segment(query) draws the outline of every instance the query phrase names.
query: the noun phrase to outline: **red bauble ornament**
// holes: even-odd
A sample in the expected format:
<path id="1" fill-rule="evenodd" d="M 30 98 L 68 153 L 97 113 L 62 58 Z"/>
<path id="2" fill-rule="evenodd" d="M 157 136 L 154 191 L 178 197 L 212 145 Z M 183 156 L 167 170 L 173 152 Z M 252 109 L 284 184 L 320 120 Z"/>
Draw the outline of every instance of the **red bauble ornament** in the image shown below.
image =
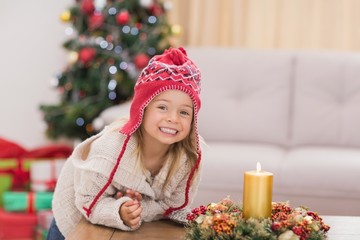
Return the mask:
<path id="1" fill-rule="evenodd" d="M 106 39 L 107 42 L 113 42 L 113 37 L 110 33 L 109 35 L 107 35 L 105 39 Z"/>
<path id="2" fill-rule="evenodd" d="M 135 27 L 140 30 L 142 27 L 142 23 L 139 22 L 135 24 Z"/>
<path id="3" fill-rule="evenodd" d="M 79 97 L 82 98 L 86 97 L 87 93 L 86 91 L 79 91 Z"/>
<path id="4" fill-rule="evenodd" d="M 110 58 L 109 60 L 108 58 L 108 63 L 109 65 L 113 65 L 115 62 L 116 61 L 112 58 Z"/>
<path id="5" fill-rule="evenodd" d="M 86 48 L 82 48 L 79 52 L 79 61 L 85 65 L 88 65 L 94 58 L 96 54 L 96 49 L 89 47 L 84 47 Z"/>
<path id="6" fill-rule="evenodd" d="M 100 13 L 95 13 L 89 17 L 88 20 L 88 26 L 90 31 L 92 31 L 99 28 L 103 25 L 104 21 L 104 16 Z"/>
<path id="7" fill-rule="evenodd" d="M 136 67 L 136 68 L 141 69 L 142 69 L 147 66 L 148 63 L 150 59 L 150 57 L 144 53 L 139 53 L 141 54 L 136 55 L 134 59 L 134 63 Z"/>
<path id="8" fill-rule="evenodd" d="M 130 18 L 129 12 L 126 10 L 119 12 L 116 16 L 116 22 L 121 25 L 124 25 L 128 23 Z"/>
<path id="9" fill-rule="evenodd" d="M 161 5 L 157 4 L 154 4 L 154 5 L 150 7 L 150 10 L 153 15 L 158 16 L 162 15 L 164 12 L 164 10 Z"/>
<path id="10" fill-rule="evenodd" d="M 88 15 L 92 15 L 95 9 L 95 7 L 93 1 L 94 0 L 82 0 L 81 5 L 81 10 L 84 14 Z"/>

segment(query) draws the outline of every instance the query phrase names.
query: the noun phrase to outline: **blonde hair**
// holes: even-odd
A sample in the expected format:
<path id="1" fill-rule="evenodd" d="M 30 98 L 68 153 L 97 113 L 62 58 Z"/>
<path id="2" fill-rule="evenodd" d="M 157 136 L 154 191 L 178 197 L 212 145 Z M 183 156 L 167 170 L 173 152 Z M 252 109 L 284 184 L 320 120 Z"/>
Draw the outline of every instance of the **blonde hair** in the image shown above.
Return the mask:
<path id="1" fill-rule="evenodd" d="M 170 146 L 168 151 L 166 154 L 166 161 L 171 161 L 170 169 L 166 178 L 163 188 L 168 184 L 170 180 L 176 172 L 178 170 L 180 161 L 182 154 L 185 154 L 190 165 L 191 170 L 195 165 L 198 159 L 197 146 L 197 141 L 194 128 L 194 124 L 192 121 L 190 132 L 186 138 L 179 142 L 174 143 Z M 143 129 L 142 124 L 134 133 L 135 138 L 136 136 L 137 142 L 137 146 L 136 153 L 138 161 L 142 169 L 144 169 L 142 152 L 143 146 L 142 133 Z M 194 173 L 197 174 L 198 170 Z"/>

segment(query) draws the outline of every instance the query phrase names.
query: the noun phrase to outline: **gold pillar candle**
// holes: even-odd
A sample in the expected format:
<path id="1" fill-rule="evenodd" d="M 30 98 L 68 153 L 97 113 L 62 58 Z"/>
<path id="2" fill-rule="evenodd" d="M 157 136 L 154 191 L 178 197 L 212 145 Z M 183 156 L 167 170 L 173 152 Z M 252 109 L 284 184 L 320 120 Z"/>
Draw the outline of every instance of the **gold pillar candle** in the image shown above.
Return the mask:
<path id="1" fill-rule="evenodd" d="M 267 218 L 271 217 L 272 207 L 272 192 L 273 178 L 273 174 L 269 172 L 262 171 L 260 163 L 258 162 L 256 171 L 249 171 L 245 172 L 244 177 L 243 203 L 243 216 L 246 220 L 251 217 L 256 218 Z"/>

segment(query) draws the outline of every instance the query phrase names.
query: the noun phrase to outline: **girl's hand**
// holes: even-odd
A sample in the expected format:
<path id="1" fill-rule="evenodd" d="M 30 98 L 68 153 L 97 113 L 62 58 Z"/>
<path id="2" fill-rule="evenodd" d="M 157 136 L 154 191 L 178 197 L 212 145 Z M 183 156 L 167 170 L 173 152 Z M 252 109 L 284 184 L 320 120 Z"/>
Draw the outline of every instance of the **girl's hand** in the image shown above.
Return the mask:
<path id="1" fill-rule="evenodd" d="M 115 199 L 118 199 L 124 196 L 126 196 L 132 198 L 134 200 L 138 200 L 136 201 L 141 202 L 142 198 L 142 195 L 138 192 L 134 190 L 130 189 L 127 189 L 125 193 L 125 194 L 119 191 L 115 194 Z"/>
<path id="2" fill-rule="evenodd" d="M 141 202 L 142 198 L 142 195 L 137 191 L 131 189 L 127 189 L 126 192 L 125 196 L 127 196 L 131 198 L 140 202 Z"/>
<path id="3" fill-rule="evenodd" d="M 120 217 L 124 223 L 126 225 L 132 229 L 133 229 L 139 226 L 141 219 L 142 208 L 140 204 L 137 200 L 130 200 L 132 201 L 127 201 L 120 206 L 119 213 Z"/>

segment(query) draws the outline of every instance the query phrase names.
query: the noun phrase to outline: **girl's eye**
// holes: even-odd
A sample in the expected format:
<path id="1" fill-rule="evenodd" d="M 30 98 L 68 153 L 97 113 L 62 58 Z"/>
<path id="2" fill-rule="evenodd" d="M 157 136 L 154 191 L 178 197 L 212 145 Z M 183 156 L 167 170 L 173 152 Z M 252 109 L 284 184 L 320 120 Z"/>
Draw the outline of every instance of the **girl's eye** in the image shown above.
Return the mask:
<path id="1" fill-rule="evenodd" d="M 181 115 L 188 116 L 190 116 L 190 113 L 186 111 L 181 111 L 181 113 L 180 111 Z"/>
<path id="2" fill-rule="evenodd" d="M 162 110 L 166 110 L 166 106 L 160 105 L 162 106 L 158 106 L 158 108 Z"/>

